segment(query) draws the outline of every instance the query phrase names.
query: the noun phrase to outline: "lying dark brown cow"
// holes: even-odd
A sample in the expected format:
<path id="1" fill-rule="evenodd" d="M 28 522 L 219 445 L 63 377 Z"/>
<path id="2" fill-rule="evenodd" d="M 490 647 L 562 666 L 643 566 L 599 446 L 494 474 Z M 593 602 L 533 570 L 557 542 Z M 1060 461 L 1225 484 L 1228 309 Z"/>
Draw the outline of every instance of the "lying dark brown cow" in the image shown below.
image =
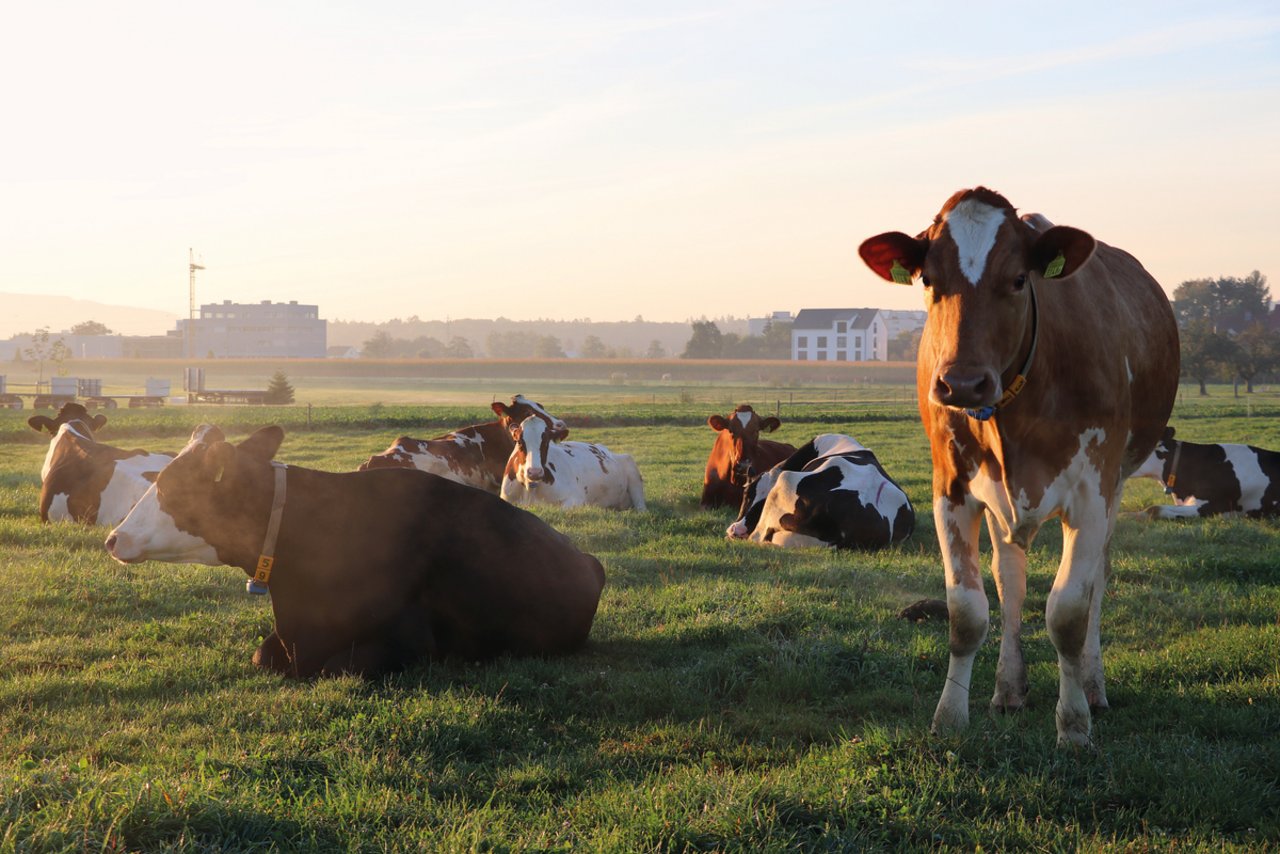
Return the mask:
<path id="1" fill-rule="evenodd" d="M 1045 626 L 1058 654 L 1060 681 L 1055 717 L 1059 744 L 1090 745 L 1091 709 L 1107 707 L 1100 639 L 1100 614 L 1109 565 L 1108 551 L 1124 480 L 1148 457 L 1164 429 L 1176 395 L 1179 371 L 1178 331 L 1167 295 L 1134 257 L 1075 228 L 1054 226 L 1038 214 L 1020 218 L 1007 199 L 986 188 L 954 193 L 924 232 L 914 237 L 896 231 L 869 238 L 860 247 L 861 258 L 883 279 L 904 284 L 921 281 L 928 311 L 917 364 L 918 405 L 932 453 L 934 515 L 943 559 L 950 618 L 950 665 L 934 718 L 935 730 L 955 730 L 968 724 L 970 679 L 976 654 L 987 633 L 990 613 L 979 561 L 979 529 L 985 518 L 993 547 L 992 569 L 1001 606 L 1002 634 L 992 705 L 998 709 L 1020 709 L 1028 691 L 1020 638 L 1026 585 L 1027 550 L 1043 523 L 1058 517 L 1064 532 L 1061 564 L 1045 605 Z"/>
<path id="2" fill-rule="evenodd" d="M 360 471 L 392 467 L 418 469 L 497 494 L 500 490 L 505 467 L 514 447 L 511 430 L 529 416 L 537 415 L 547 423 L 553 439 L 560 440 L 568 436 L 568 429 L 562 420 L 553 417 L 539 404 L 517 394 L 509 405 L 494 401 L 492 408 L 499 420 L 469 426 L 432 439 L 417 439 L 405 436 L 397 438 L 387 450 L 371 457 L 359 467 Z"/>
<path id="3" fill-rule="evenodd" d="M 780 427 L 780 419 L 770 416 L 762 419 L 749 405 L 739 405 L 727 418 L 718 414 L 710 416 L 706 423 L 718 433 L 706 465 L 701 501 L 701 508 L 713 508 L 728 505 L 738 507 L 742 503 L 744 490 L 751 478 L 765 471 L 797 451 L 793 445 L 759 438 L 760 432 L 772 432 Z"/>
<path id="4" fill-rule="evenodd" d="M 74 521 L 89 524 L 114 525 L 122 520 L 151 484 L 145 477 L 160 470 L 172 459 L 172 455 L 138 450 L 124 450 L 96 441 L 94 431 L 103 429 L 107 420 L 104 415 L 89 416 L 82 404 L 66 403 L 54 420 L 40 414 L 27 420 L 32 429 L 51 432 L 52 437 L 42 469 L 39 513 L 42 521 Z"/>
<path id="5" fill-rule="evenodd" d="M 337 474 L 272 463 L 284 433 L 279 427 L 264 427 L 236 446 L 226 442 L 219 428 L 203 425 L 104 544 L 114 558 L 125 563 L 153 560 L 239 566 L 259 584 L 269 585 L 276 626 L 252 657 L 256 666 L 299 677 L 343 673 L 371 676 L 402 668 L 417 660 L 452 655 L 476 660 L 501 654 L 534 655 L 565 653 L 578 648 L 586 641 L 604 582 L 602 565 L 536 516 L 482 491 L 416 470 L 390 469 Z"/>

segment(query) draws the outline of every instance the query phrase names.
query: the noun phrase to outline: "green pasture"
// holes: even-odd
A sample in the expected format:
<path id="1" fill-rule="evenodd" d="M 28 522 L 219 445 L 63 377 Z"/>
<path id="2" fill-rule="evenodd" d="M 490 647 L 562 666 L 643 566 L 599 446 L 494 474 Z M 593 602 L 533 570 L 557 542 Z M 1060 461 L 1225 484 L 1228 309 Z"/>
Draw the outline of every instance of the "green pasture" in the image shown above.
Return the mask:
<path id="1" fill-rule="evenodd" d="M 1234 519 L 1175 524 L 1149 522 L 1138 510 L 1163 498 L 1156 484 L 1133 484 L 1117 529 L 1102 629 L 1111 711 L 1095 721 L 1096 753 L 1057 750 L 1053 717 L 1058 671 L 1042 613 L 1062 546 L 1056 524 L 1045 527 L 1030 558 L 1025 634 L 1031 693 L 1023 713 L 993 718 L 984 711 L 994 685 L 999 615 L 991 582 L 992 632 L 975 665 L 972 726 L 962 736 L 936 737 L 927 731 L 947 666 L 947 627 L 896 620 L 897 609 L 919 598 L 944 595 L 930 506 L 928 451 L 910 399 L 896 400 L 879 388 L 797 392 L 794 403 L 768 390 L 719 390 L 707 401 L 621 399 L 608 393 L 559 398 L 560 387 L 494 383 L 432 407 L 376 398 L 359 406 L 202 407 L 112 412 L 102 440 L 175 451 L 198 421 L 220 423 L 235 440 L 265 422 L 286 425 L 282 461 L 329 470 L 348 470 L 401 434 L 425 436 L 484 418 L 489 400 L 522 391 L 569 418 L 574 436 L 634 454 L 644 475 L 650 512 L 538 511 L 604 563 L 608 579 L 590 643 L 580 654 L 554 660 L 439 661 L 372 684 L 350 679 L 297 682 L 255 672 L 248 658 L 271 624 L 269 603 L 245 594 L 240 570 L 163 564 L 116 565 L 101 548 L 105 530 L 38 523 L 35 512 L 44 444 L 24 423 L 31 411 L 0 413 L 0 851 L 425 851 L 823 851 L 937 848 L 1069 850 L 1266 849 L 1280 841 L 1280 523 Z M 848 432 L 872 448 L 916 503 L 917 532 L 900 547 L 874 554 L 776 550 L 722 539 L 733 512 L 697 509 L 701 472 L 713 438 L 704 418 L 740 399 L 783 415 L 779 438 L 799 444 L 819 432 Z M 1280 446 L 1280 405 L 1264 395 L 1240 402 L 1220 387 L 1208 401 L 1184 396 L 1173 420 L 1183 438 Z"/>

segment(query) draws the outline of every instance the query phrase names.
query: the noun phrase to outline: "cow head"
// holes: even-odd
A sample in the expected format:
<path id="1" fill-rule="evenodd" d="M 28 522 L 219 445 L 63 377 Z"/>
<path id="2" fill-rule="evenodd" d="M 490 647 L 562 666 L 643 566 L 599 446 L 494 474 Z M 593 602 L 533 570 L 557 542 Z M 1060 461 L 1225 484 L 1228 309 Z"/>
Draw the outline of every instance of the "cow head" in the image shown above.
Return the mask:
<path id="1" fill-rule="evenodd" d="M 1135 471 L 1130 474 L 1130 478 L 1139 478 L 1143 477 L 1157 480 L 1164 484 L 1168 484 L 1172 462 L 1176 452 L 1178 443 L 1175 439 L 1175 429 L 1167 426 L 1152 452 Z"/>
<path id="2" fill-rule="evenodd" d="M 551 432 L 552 441 L 560 441 L 568 437 L 569 431 L 564 421 L 549 414 L 542 405 L 518 394 L 513 397 L 510 406 L 497 401 L 491 404 L 492 409 L 502 422 L 504 427 L 513 433 L 517 427 L 530 416 L 536 415 L 546 423 Z"/>
<path id="3" fill-rule="evenodd" d="M 110 555 L 124 564 L 147 560 L 252 566 L 265 535 L 273 491 L 271 461 L 284 437 L 278 426 L 264 427 L 237 445 L 228 444 L 220 428 L 203 424 L 195 429 L 187 446 L 155 478 L 150 488 L 104 542 Z"/>
<path id="4" fill-rule="evenodd" d="M 68 402 L 63 405 L 56 417 L 52 419 L 43 415 L 35 415 L 28 419 L 29 426 L 38 432 L 46 431 L 52 436 L 56 436 L 63 424 L 80 425 L 74 428 L 86 438 L 94 439 L 94 431 L 101 430 L 107 422 L 107 418 L 101 414 L 91 416 L 83 405 L 75 402 Z"/>
<path id="5" fill-rule="evenodd" d="M 897 231 L 869 238 L 859 246 L 859 254 L 872 270 L 888 281 L 909 285 L 917 276 L 924 286 L 928 315 L 919 356 L 919 389 L 935 404 L 962 409 L 978 409 L 995 405 L 1004 393 L 1005 374 L 1018 371 L 1031 352 L 1035 288 L 1048 279 L 1068 277 L 1088 261 L 1095 249 L 1095 240 L 1087 233 L 1070 227 L 1052 226 L 1036 214 L 1020 220 L 1013 206 L 999 194 L 982 187 L 958 192 L 949 199 L 928 229 L 914 238 Z"/>
<path id="6" fill-rule="evenodd" d="M 508 462 L 506 474 L 514 478 L 527 488 L 535 488 L 542 483 L 552 484 L 555 479 L 554 469 L 547 464 L 547 454 L 555 431 L 542 416 L 533 413 L 512 429 L 512 434 L 515 446 Z"/>
<path id="7" fill-rule="evenodd" d="M 772 432 L 780 426 L 780 419 L 772 417 L 761 418 L 750 405 L 739 405 L 729 417 L 713 415 L 708 418 L 707 425 L 727 439 L 731 469 L 730 481 L 736 486 L 745 487 L 756 473 L 751 468 L 761 432 Z"/>

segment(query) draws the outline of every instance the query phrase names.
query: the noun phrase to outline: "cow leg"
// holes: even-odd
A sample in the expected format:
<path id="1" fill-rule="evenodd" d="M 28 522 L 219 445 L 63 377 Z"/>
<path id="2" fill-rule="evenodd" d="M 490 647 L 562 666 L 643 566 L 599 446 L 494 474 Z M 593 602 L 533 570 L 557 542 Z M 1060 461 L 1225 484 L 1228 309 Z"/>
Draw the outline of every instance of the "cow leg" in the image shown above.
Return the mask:
<path id="1" fill-rule="evenodd" d="M 647 510 L 644 494 L 644 484 L 637 465 L 633 461 L 629 461 L 630 463 L 628 474 L 628 490 L 632 509 L 643 511 Z"/>
<path id="2" fill-rule="evenodd" d="M 1093 517 L 1088 523 L 1075 526 L 1064 520 L 1063 558 L 1046 604 L 1046 619 L 1049 635 L 1058 653 L 1060 673 L 1059 696 L 1056 713 L 1059 746 L 1091 747 L 1090 731 L 1091 721 L 1086 686 L 1092 679 L 1101 680 L 1100 641 L 1089 637 L 1096 634 L 1102 594 L 1104 589 L 1107 541 L 1110 525 L 1102 500 L 1097 498 L 1096 513 L 1085 513 Z"/>
<path id="3" fill-rule="evenodd" d="M 1026 670 L 1021 641 L 1023 608 L 1026 592 L 1026 550 L 1019 544 L 1006 542 L 1002 537 L 995 517 L 988 511 L 987 516 L 988 529 L 993 546 L 992 571 L 1000 601 L 1002 624 L 999 658 L 996 673 L 996 684 L 990 707 L 997 712 L 1016 712 L 1024 706 L 1028 692 Z"/>
<path id="4" fill-rule="evenodd" d="M 252 657 L 252 662 L 256 667 L 280 673 L 290 673 L 293 669 L 293 661 L 276 632 L 272 631 L 264 640 Z"/>
<path id="5" fill-rule="evenodd" d="M 1110 708 L 1106 695 L 1100 636 L 1101 609 L 1106 587 L 1111 575 L 1110 546 L 1122 497 L 1123 480 L 1115 493 L 1108 512 L 1107 538 L 1103 546 L 1102 568 L 1100 582 L 1094 585 L 1090 605 L 1089 633 L 1086 638 L 1084 653 L 1084 690 L 1092 713 Z"/>
<path id="6" fill-rule="evenodd" d="M 427 609 L 412 604 L 401 611 L 397 616 L 371 634 L 331 654 L 321 667 L 322 675 L 339 675 L 348 674 L 371 678 L 402 669 L 415 661 L 433 656 L 436 651 L 436 643 Z"/>
<path id="7" fill-rule="evenodd" d="M 974 499 L 957 505 L 944 497 L 937 497 L 934 504 L 935 520 L 943 558 L 950 626 L 950 658 L 947 676 L 931 727 L 936 732 L 956 731 L 967 727 L 969 715 L 968 707 L 971 673 L 976 652 L 985 638 L 989 622 L 988 603 L 983 587 L 978 560 L 979 527 L 982 509 Z"/>

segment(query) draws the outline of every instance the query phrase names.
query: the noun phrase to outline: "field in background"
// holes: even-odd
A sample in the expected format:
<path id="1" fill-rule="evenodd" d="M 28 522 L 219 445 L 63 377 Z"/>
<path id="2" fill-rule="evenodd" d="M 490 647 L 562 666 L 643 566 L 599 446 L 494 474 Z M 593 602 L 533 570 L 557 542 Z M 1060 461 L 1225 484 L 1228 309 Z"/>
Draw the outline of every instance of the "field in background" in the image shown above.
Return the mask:
<path id="1" fill-rule="evenodd" d="M 1023 714 L 992 718 L 983 712 L 993 684 L 1000 614 L 975 666 L 971 729 L 959 737 L 932 737 L 927 728 L 946 670 L 947 627 L 895 620 L 899 607 L 944 591 L 930 512 L 928 451 L 911 401 L 883 398 L 884 387 L 797 388 L 794 406 L 785 400 L 780 439 L 799 443 L 822 431 L 848 432 L 872 447 L 916 503 L 918 529 L 904 545 L 881 553 L 783 552 L 722 539 L 732 512 L 697 509 L 701 471 L 713 437 L 704 417 L 741 399 L 765 409 L 776 389 L 709 389 L 707 402 L 645 402 L 570 381 L 525 379 L 519 383 L 463 388 L 459 404 L 318 406 L 289 408 L 205 407 L 112 412 L 103 440 L 176 449 L 197 420 L 220 422 L 234 439 L 265 423 L 285 423 L 284 462 L 348 471 L 403 431 L 419 435 L 484 418 L 489 400 L 523 391 L 571 418 L 574 436 L 636 455 L 645 479 L 651 513 L 542 510 L 541 515 L 603 561 L 609 579 L 588 649 L 559 660 L 436 663 L 370 685 L 348 679 L 295 683 L 254 672 L 248 656 L 272 623 L 267 602 L 243 594 L 243 573 L 229 568 L 112 563 L 101 549 L 102 529 L 40 525 L 34 515 L 44 443 L 24 424 L 30 410 L 0 416 L 0 850 L 33 850 L 821 850 L 948 847 L 1000 849 L 1261 848 L 1280 837 L 1280 525 L 1244 519 L 1155 525 L 1137 512 L 1162 498 L 1158 485 L 1142 481 L 1126 491 L 1102 627 L 1112 711 L 1096 722 L 1096 755 L 1056 751 L 1052 716 L 1058 675 L 1042 612 L 1062 546 L 1056 524 L 1046 525 L 1030 558 L 1025 634 L 1032 698 Z M 1217 389 L 1209 401 L 1183 398 L 1174 422 L 1185 439 L 1247 441 L 1280 449 L 1280 421 L 1273 397 L 1237 403 Z"/>

